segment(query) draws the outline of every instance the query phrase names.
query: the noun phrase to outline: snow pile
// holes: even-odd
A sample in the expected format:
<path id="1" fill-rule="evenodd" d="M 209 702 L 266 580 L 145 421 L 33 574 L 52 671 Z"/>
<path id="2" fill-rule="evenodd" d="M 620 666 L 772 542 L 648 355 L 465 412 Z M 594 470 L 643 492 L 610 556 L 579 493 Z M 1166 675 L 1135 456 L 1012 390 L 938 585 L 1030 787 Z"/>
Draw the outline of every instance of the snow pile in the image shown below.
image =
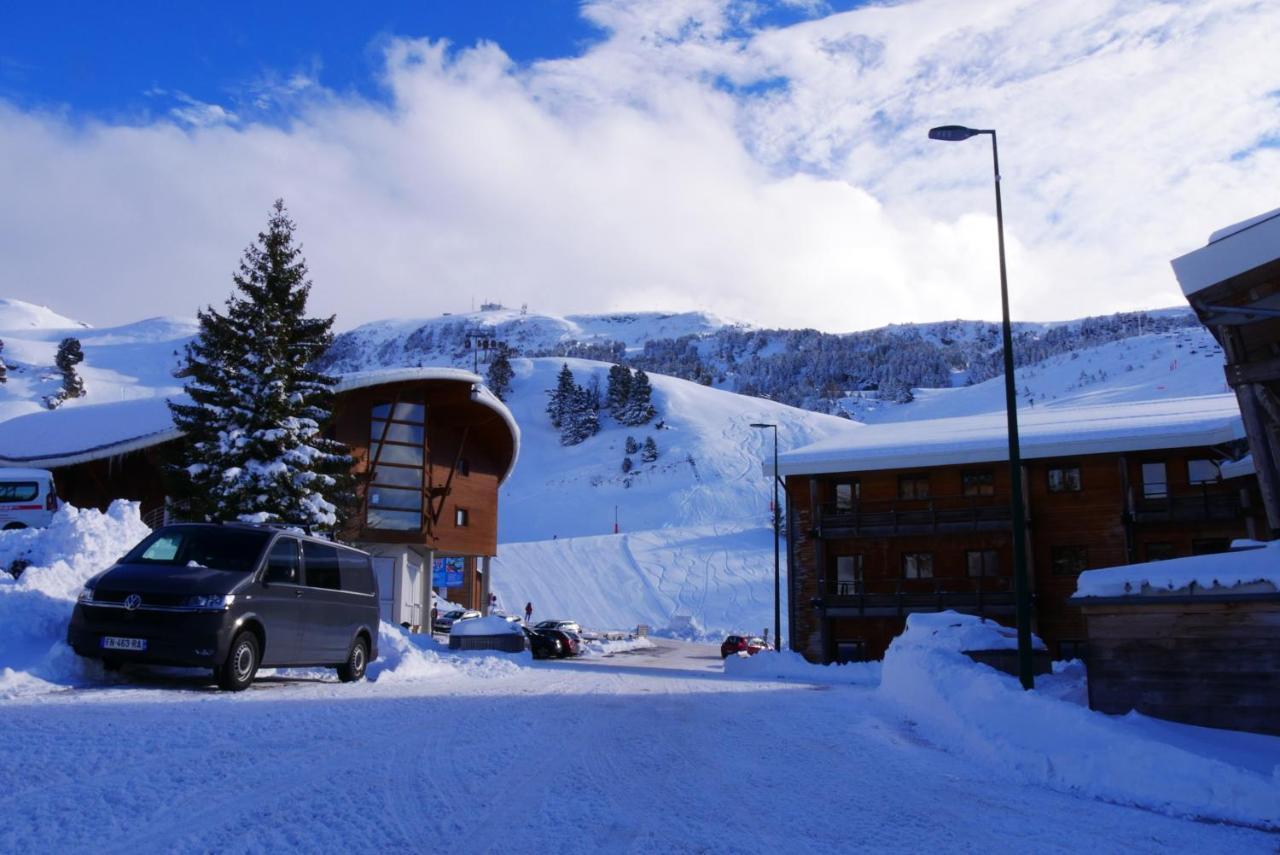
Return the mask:
<path id="1" fill-rule="evenodd" d="M 1202 818 L 1280 829 L 1280 766 L 1268 776 L 1137 734 L 1123 719 L 1106 716 L 1061 699 L 1061 691 L 1023 691 L 1014 678 L 972 661 L 961 653 L 982 631 L 973 617 L 949 613 L 908 616 L 906 631 L 893 642 L 884 659 L 880 694 L 903 708 L 924 736 L 955 752 L 1037 784 L 1115 803 L 1133 805 L 1175 816 Z"/>
<path id="2" fill-rule="evenodd" d="M 764 651 L 751 656 L 733 655 L 726 658 L 724 664 L 724 673 L 737 678 L 757 680 L 781 679 L 815 683 L 868 686 L 873 687 L 880 682 L 881 662 L 860 662 L 841 664 L 820 665 L 808 662 L 802 655 L 794 651 Z"/>
<path id="3" fill-rule="evenodd" d="M 908 616 L 907 627 L 915 630 L 916 635 L 922 640 L 927 638 L 929 646 L 957 652 L 988 650 L 1017 650 L 1017 634 L 1015 629 L 972 615 L 964 615 L 949 611 L 936 613 L 919 613 Z M 1032 636 L 1033 649 L 1046 650 L 1042 639 Z"/>
<path id="4" fill-rule="evenodd" d="M 521 670 L 521 655 L 497 654 L 486 651 L 467 653 L 452 651 L 434 640 L 430 634 L 412 634 L 398 626 L 384 621 L 381 625 L 379 637 L 379 658 L 368 665 L 367 676 L 369 680 L 378 683 L 407 683 L 458 675 L 485 678 L 508 676 Z"/>
<path id="5" fill-rule="evenodd" d="M 522 629 L 519 625 L 499 616 L 490 616 L 456 622 L 451 626 L 450 635 L 457 636 L 487 636 L 518 635 L 522 633 Z"/>
<path id="6" fill-rule="evenodd" d="M 1193 585 L 1207 593 L 1229 593 L 1244 586 L 1268 586 L 1271 591 L 1280 589 L 1280 540 L 1254 548 L 1246 548 L 1226 553 L 1194 556 L 1147 563 L 1087 571 L 1079 575 L 1075 597 L 1109 597 L 1189 590 Z"/>
<path id="7" fill-rule="evenodd" d="M 108 567 L 151 532 L 140 520 L 138 503 L 120 500 L 113 503 L 106 512 L 63 505 L 47 528 L 0 532 L 0 568 L 8 568 L 14 560 L 31 563 L 16 581 L 8 573 L 0 573 L 0 698 L 59 685 L 76 684 L 101 673 L 98 665 L 79 660 L 65 643 L 66 628 L 76 599 L 86 579 Z"/>
<path id="8" fill-rule="evenodd" d="M 622 638 L 614 638 L 600 637 L 589 639 L 584 639 L 582 646 L 582 655 L 588 657 L 602 657 L 636 650 L 649 649 L 655 646 L 649 639 L 644 637 L 629 636 Z"/>

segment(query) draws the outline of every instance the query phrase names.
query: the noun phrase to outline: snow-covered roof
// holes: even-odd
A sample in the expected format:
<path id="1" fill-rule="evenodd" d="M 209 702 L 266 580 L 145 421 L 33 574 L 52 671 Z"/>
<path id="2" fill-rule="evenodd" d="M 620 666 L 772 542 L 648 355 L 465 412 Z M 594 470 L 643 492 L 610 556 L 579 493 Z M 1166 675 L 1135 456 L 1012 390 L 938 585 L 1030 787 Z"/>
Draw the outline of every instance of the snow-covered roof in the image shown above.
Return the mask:
<path id="1" fill-rule="evenodd" d="M 86 404 L 33 413 L 0 422 L 0 468 L 30 465 L 52 468 L 73 465 L 139 450 L 178 438 L 182 434 L 173 423 L 166 397 L 155 396 L 100 404 Z M 484 384 L 480 375 L 456 368 L 422 367 L 359 372 L 341 375 L 334 389 L 339 393 L 392 383 L 433 380 L 466 383 L 472 386 L 472 401 L 491 410 L 503 420 L 511 434 L 513 445 L 512 459 L 499 480 L 505 482 L 514 468 L 520 447 L 520 429 L 510 411 Z"/>
<path id="2" fill-rule="evenodd" d="M 1020 452 L 1023 459 L 1031 459 L 1213 445 L 1243 438 L 1245 433 L 1234 395 L 1218 395 L 1084 407 L 1023 407 L 1019 409 Z M 1008 459 L 1006 418 L 1003 410 L 982 415 L 865 426 L 842 435 L 781 454 L 778 468 L 781 475 L 868 471 L 1001 461 Z M 771 462 L 765 465 L 766 474 L 772 471 Z"/>
<path id="3" fill-rule="evenodd" d="M 1228 461 L 1221 464 L 1219 468 L 1222 478 L 1227 479 L 1256 474 L 1256 466 L 1252 454 L 1246 454 L 1241 459 L 1234 461 Z"/>
<path id="4" fill-rule="evenodd" d="M 51 474 L 48 470 L 42 469 L 26 468 L 6 467 L 0 469 L 0 479 L 8 481 L 15 480 L 34 479 L 47 477 Z"/>
<path id="5" fill-rule="evenodd" d="M 53 411 L 36 412 L 0 422 L 0 467 L 28 465 L 51 468 L 77 464 L 139 450 L 181 437 L 181 432 L 174 426 L 166 399 L 161 397 L 148 397 L 108 403 L 63 407 Z"/>
<path id="6" fill-rule="evenodd" d="M 1174 259 L 1171 263 L 1184 295 L 1189 297 L 1219 282 L 1280 259 L 1280 208 L 1214 232 L 1206 246 Z"/>
<path id="7" fill-rule="evenodd" d="M 1079 575 L 1075 599 L 1182 594 L 1209 595 L 1280 592 L 1280 540 L 1219 554 L 1203 555 L 1086 571 Z"/>

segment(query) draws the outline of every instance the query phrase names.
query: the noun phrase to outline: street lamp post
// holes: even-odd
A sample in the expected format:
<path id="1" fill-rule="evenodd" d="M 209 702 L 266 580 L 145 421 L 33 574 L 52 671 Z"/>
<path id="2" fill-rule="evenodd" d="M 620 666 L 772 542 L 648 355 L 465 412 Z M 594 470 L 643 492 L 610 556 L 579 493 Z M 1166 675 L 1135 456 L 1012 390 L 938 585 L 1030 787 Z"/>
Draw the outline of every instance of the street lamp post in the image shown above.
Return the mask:
<path id="1" fill-rule="evenodd" d="M 773 423 L 752 423 L 750 427 L 760 429 L 771 428 L 773 432 L 773 510 L 772 515 L 774 543 L 774 621 L 775 649 L 780 651 L 782 647 L 780 628 L 780 552 L 779 548 L 781 520 L 779 498 L 778 451 L 778 438 L 777 425 Z"/>
<path id="2" fill-rule="evenodd" d="M 929 139 L 945 141 L 963 141 L 977 135 L 991 135 L 992 145 L 1002 311 L 1002 335 L 1013 524 L 1013 571 L 1016 611 L 1019 679 L 1026 690 L 1034 687 L 1030 622 L 1031 617 L 1030 588 L 1027 572 L 1025 535 L 1025 511 L 1022 487 L 1012 335 L 1010 319 L 1002 213 L 1001 188 L 996 130 L 973 129 L 962 126 L 951 125 L 932 128 L 929 132 Z"/>

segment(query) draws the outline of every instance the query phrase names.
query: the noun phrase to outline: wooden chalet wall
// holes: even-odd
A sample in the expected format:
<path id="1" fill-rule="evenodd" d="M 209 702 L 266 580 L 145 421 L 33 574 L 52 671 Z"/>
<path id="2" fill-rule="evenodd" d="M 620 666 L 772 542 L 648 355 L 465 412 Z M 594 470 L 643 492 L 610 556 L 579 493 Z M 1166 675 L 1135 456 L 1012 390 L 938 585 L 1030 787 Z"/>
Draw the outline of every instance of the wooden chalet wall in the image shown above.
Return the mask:
<path id="1" fill-rule="evenodd" d="M 158 517 L 163 511 L 166 494 L 163 460 L 177 442 L 169 442 L 164 444 L 120 455 L 52 469 L 60 499 L 79 508 L 94 508 L 105 511 L 112 501 L 120 498 L 139 502 L 142 515 L 146 519 Z"/>
<path id="2" fill-rule="evenodd" d="M 1151 716 L 1204 726 L 1280 734 L 1280 594 L 1213 597 L 1146 596 L 1083 602 L 1089 631 L 1088 680 L 1090 708 L 1112 714 L 1124 714 L 1132 710 Z"/>
<path id="3" fill-rule="evenodd" d="M 353 471 L 356 481 L 358 511 L 343 534 L 345 539 L 358 543 L 399 544 L 433 550 L 436 556 L 461 556 L 467 558 L 462 587 L 449 589 L 448 599 L 470 608 L 480 608 L 488 590 L 487 580 L 480 577 L 480 558 L 497 554 L 499 483 L 514 453 L 513 439 L 504 420 L 490 408 L 471 400 L 469 384 L 455 381 L 419 380 L 354 390 L 340 395 L 334 418 L 334 437 L 348 446 L 356 462 Z M 426 464 L 428 483 L 438 489 L 435 518 L 419 530 L 390 530 L 367 527 L 364 509 L 369 483 L 372 410 L 377 406 L 396 402 L 423 402 L 426 406 Z M 466 525 L 457 525 L 456 511 L 466 510 Z"/>
<path id="4" fill-rule="evenodd" d="M 878 659 L 903 626 L 906 613 L 950 608 L 1013 622 L 1011 493 L 1007 463 L 998 463 L 787 477 L 787 493 L 792 519 L 790 626 L 792 647 L 814 661 L 829 661 L 854 651 Z M 1252 478 L 1192 486 L 1188 478 L 1188 460 L 1221 458 L 1219 449 L 1194 448 L 1129 454 L 1110 454 L 1024 461 L 1023 486 L 1028 512 L 1028 545 L 1037 631 L 1057 655 L 1078 655 L 1087 635 L 1081 610 L 1070 603 L 1079 570 L 1132 563 L 1153 556 L 1175 557 L 1225 549 L 1232 538 L 1255 535 L 1261 513 Z M 1163 496 L 1143 497 L 1143 463 L 1164 463 Z M 1079 471 L 1080 491 L 1050 491 L 1049 470 L 1065 466 Z M 837 585 L 837 564 L 841 556 L 861 556 L 862 578 L 858 584 Z M 905 579 L 905 555 L 928 552 L 932 561 L 931 578 Z M 995 575 L 972 576 L 968 569 L 969 552 L 994 553 Z M 929 499 L 900 499 L 900 479 L 928 479 Z M 979 473 L 990 473 L 989 495 L 964 496 L 963 477 Z M 856 483 L 858 495 L 852 510 L 834 508 L 837 483 Z M 1063 551 L 1078 554 L 1084 565 L 1064 573 Z"/>

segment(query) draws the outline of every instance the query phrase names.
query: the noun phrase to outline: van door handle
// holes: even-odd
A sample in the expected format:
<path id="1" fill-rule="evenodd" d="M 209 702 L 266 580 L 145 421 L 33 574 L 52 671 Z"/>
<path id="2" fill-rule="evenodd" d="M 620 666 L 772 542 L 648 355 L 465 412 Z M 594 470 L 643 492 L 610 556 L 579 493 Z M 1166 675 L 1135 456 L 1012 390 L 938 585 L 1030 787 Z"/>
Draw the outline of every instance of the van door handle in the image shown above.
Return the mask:
<path id="1" fill-rule="evenodd" d="M 303 592 L 300 590 L 295 589 L 295 596 L 296 598 L 300 598 L 303 596 Z"/>

